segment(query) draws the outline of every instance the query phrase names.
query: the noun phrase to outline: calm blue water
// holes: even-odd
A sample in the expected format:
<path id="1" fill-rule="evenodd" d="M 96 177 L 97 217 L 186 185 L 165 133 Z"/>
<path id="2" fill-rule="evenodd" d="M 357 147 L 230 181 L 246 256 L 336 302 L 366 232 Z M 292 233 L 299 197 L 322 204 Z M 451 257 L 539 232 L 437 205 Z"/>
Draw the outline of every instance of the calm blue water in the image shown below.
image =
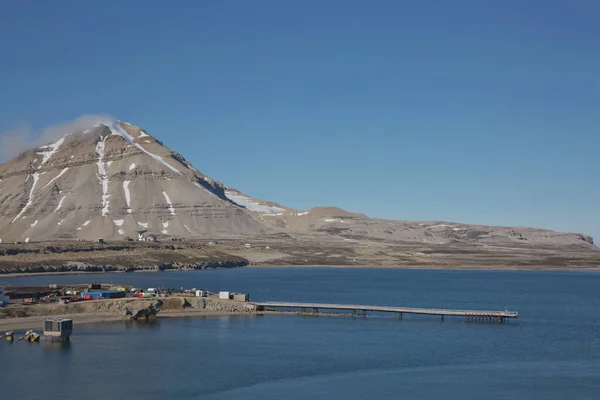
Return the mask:
<path id="1" fill-rule="evenodd" d="M 164 319 L 150 325 L 125 323 L 78 325 L 70 346 L 0 342 L 0 356 L 3 366 L 0 382 L 3 394 L 26 399 L 52 399 L 71 395 L 88 399 L 123 398 L 160 399 L 302 399 L 310 398 L 351 399 L 600 399 L 600 274 L 595 273 L 292 268 L 243 269 L 169 273 L 148 273 L 0 278 L 0 284 L 82 283 L 95 281 L 131 284 L 140 287 L 192 287 L 249 292 L 254 300 L 293 300 L 411 306 L 518 310 L 522 319 L 508 324 L 478 324 L 450 318 L 443 322 L 434 317 L 407 317 L 400 321 L 391 317 L 368 317 L 248 316 Z"/>

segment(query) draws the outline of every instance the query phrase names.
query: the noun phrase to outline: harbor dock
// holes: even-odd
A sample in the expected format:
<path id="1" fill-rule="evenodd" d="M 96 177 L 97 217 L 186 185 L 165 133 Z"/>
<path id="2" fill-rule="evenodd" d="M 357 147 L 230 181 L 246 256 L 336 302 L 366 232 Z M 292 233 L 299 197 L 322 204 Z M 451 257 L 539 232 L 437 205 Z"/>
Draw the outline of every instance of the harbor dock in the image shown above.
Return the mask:
<path id="1" fill-rule="evenodd" d="M 342 304 L 306 303 L 297 302 L 251 302 L 256 306 L 259 311 L 282 309 L 299 309 L 302 313 L 310 310 L 316 314 L 320 310 L 335 310 L 348 311 L 365 317 L 367 312 L 374 312 L 393 313 L 397 314 L 400 319 L 404 314 L 429 315 L 439 316 L 443 322 L 445 317 L 462 317 L 470 321 L 493 322 L 504 322 L 509 319 L 519 319 L 519 313 L 515 311 L 461 310 L 447 309 L 398 307 Z"/>

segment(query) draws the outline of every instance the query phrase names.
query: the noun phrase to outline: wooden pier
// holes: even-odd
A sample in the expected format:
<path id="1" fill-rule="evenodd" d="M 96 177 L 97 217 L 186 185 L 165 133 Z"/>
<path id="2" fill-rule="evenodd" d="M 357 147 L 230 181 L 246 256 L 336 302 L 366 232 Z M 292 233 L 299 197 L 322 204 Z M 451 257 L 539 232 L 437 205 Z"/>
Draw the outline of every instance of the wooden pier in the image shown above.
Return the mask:
<path id="1" fill-rule="evenodd" d="M 439 316 L 443 322 L 444 317 L 462 317 L 470 321 L 493 322 L 503 322 L 509 319 L 519 319 L 519 313 L 514 311 L 463 310 L 443 309 L 380 306 L 337 304 L 308 303 L 292 302 L 253 302 L 259 311 L 270 309 L 298 309 L 302 312 L 308 312 L 307 310 L 317 313 L 321 310 L 339 310 L 352 312 L 352 314 L 366 316 L 366 312 L 374 312 L 395 313 L 401 319 L 404 314 L 430 315 Z"/>

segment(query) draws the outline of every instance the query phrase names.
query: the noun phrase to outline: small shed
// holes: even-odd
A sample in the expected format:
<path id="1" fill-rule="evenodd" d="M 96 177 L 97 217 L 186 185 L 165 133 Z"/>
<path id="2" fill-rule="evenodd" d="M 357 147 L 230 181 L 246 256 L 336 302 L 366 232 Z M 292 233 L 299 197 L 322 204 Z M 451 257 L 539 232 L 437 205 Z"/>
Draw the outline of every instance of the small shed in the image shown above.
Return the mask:
<path id="1" fill-rule="evenodd" d="M 202 290 L 196 290 L 195 295 L 196 293 L 196 297 L 207 297 L 207 295 L 206 291 Z"/>
<path id="2" fill-rule="evenodd" d="M 233 293 L 232 297 L 233 299 L 234 300 L 244 302 L 248 302 L 249 300 L 249 294 L 243 293 Z"/>
<path id="3" fill-rule="evenodd" d="M 103 238 L 98 238 L 97 237 L 96 242 L 100 244 L 104 244 L 105 242 Z"/>
<path id="4" fill-rule="evenodd" d="M 156 242 L 157 240 L 157 239 L 155 235 L 150 235 L 146 236 L 146 241 L 151 242 Z"/>
<path id="5" fill-rule="evenodd" d="M 53 339 L 64 341 L 68 341 L 72 333 L 73 329 L 73 322 L 71 319 L 57 318 L 48 318 L 44 321 L 43 332 L 44 330 L 44 335 Z"/>
<path id="6" fill-rule="evenodd" d="M 231 297 L 231 295 L 229 291 L 220 291 L 219 294 L 219 299 L 230 299 Z"/>

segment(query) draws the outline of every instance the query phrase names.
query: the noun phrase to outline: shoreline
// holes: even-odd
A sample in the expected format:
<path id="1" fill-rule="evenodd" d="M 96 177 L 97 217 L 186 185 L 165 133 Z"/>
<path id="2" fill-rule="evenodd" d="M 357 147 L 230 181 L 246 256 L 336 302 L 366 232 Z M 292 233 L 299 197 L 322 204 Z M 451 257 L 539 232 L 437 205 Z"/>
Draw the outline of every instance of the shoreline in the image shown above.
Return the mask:
<path id="1" fill-rule="evenodd" d="M 415 265 L 340 265 L 249 265 L 243 268 L 268 268 L 272 269 L 283 268 L 321 268 L 344 269 L 393 269 L 416 270 L 438 270 L 461 271 L 562 271 L 566 272 L 587 271 L 600 271 L 600 266 L 581 266 L 573 267 L 555 266 L 557 267 L 540 265 L 530 266 L 487 266 L 465 265 L 448 266 L 444 265 L 429 265 L 425 266 Z"/>
<path id="2" fill-rule="evenodd" d="M 600 266 L 580 266 L 572 267 L 535 265 L 531 266 L 505 266 L 501 265 L 495 266 L 459 265 L 454 266 L 440 265 L 429 265 L 425 266 L 417 265 L 355 265 L 341 264 L 339 265 L 250 265 L 235 268 L 246 268 L 255 269 L 266 268 L 270 269 L 319 268 L 346 269 L 387 269 L 410 270 L 438 270 L 457 271 L 546 271 L 569 272 L 600 272 Z M 140 270 L 131 271 L 91 271 L 37 272 L 8 272 L 0 273 L 0 279 L 5 278 L 17 278 L 41 276 L 87 275 L 126 274 L 143 273 L 143 272 L 160 274 L 166 272 L 177 273 L 175 272 L 198 271 L 203 271 L 194 269 L 168 270 L 163 271 L 157 270 Z"/>
<path id="3" fill-rule="evenodd" d="M 268 311 L 246 312 L 216 311 L 192 310 L 185 310 L 183 311 L 168 311 L 160 312 L 156 318 L 156 322 L 162 319 L 185 318 L 210 317 L 237 316 L 285 315 L 296 315 L 296 312 L 284 311 Z M 2 340 L 4 331 L 15 331 L 15 336 L 18 332 L 30 329 L 42 331 L 43 321 L 50 316 L 36 316 L 34 317 L 10 318 L 0 320 L 0 340 Z M 136 321 L 114 314 L 79 314 L 51 315 L 57 317 L 72 319 L 74 325 L 82 325 L 98 323 L 148 323 L 145 321 Z"/>

